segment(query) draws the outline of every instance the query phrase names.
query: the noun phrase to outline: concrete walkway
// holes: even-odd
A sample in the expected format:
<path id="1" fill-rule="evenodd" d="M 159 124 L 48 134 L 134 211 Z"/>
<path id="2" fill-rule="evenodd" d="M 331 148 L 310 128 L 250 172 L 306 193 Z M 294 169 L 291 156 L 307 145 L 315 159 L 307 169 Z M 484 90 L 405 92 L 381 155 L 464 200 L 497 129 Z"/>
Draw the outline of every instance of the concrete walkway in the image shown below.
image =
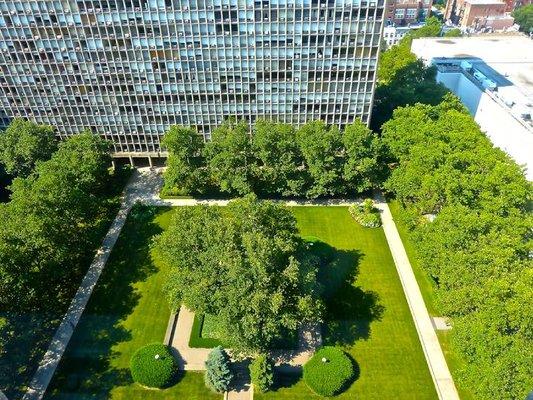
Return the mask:
<path id="1" fill-rule="evenodd" d="M 151 176 L 145 171 L 136 171 L 125 188 L 121 203 L 120 208 L 95 257 L 72 300 L 70 305 L 32 379 L 28 389 L 22 400 L 36 400 L 42 398 L 50 382 L 83 312 L 94 288 L 122 229 L 132 205 L 137 201 L 143 199 L 142 195 L 145 191 L 145 182 L 144 175 Z"/>
<path id="2" fill-rule="evenodd" d="M 375 206 L 380 209 L 384 232 L 397 269 L 398 273 L 417 331 L 426 360 L 435 385 L 436 390 L 440 400 L 459 400 L 459 396 L 447 364 L 435 331 L 433 324 L 426 307 L 421 293 L 407 255 L 388 206 L 383 197 L 380 194 L 375 197 Z"/>
<path id="3" fill-rule="evenodd" d="M 205 370 L 205 363 L 211 350 L 207 348 L 194 348 L 188 347 L 194 320 L 194 313 L 185 306 L 181 306 L 178 314 L 178 318 L 176 323 L 174 332 L 172 336 L 171 345 L 177 352 L 178 362 L 178 367 L 183 370 Z M 172 315 L 170 320 L 169 325 L 172 321 Z"/>

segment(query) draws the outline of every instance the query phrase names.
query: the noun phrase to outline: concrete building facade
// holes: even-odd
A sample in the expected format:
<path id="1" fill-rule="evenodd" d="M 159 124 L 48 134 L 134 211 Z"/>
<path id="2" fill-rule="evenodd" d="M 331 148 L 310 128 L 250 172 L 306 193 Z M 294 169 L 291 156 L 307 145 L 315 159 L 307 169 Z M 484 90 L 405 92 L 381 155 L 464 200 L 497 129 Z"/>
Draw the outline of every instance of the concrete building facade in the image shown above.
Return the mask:
<path id="1" fill-rule="evenodd" d="M 195 126 L 207 139 L 212 129 L 228 117 L 246 118 L 250 123 L 262 117 L 298 124 L 317 119 L 342 127 L 358 118 L 368 124 L 374 90 L 376 66 L 384 16 L 384 0 L 1 0 L 0 5 L 0 125 L 17 116 L 55 126 L 62 137 L 77 133 L 87 128 L 113 141 L 116 153 L 158 153 L 160 136 L 173 124 Z"/>

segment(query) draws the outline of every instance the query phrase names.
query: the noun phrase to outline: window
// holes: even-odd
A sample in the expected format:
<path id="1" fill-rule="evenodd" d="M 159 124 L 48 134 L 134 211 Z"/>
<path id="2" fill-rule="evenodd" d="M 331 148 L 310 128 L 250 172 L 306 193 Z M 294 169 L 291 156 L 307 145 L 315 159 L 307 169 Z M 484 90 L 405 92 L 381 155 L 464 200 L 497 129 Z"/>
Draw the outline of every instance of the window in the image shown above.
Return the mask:
<path id="1" fill-rule="evenodd" d="M 405 9 L 396 9 L 395 12 L 395 19 L 400 19 L 404 18 L 405 14 Z"/>
<path id="2" fill-rule="evenodd" d="M 412 19 L 416 18 L 417 14 L 417 9 L 415 8 L 411 8 L 407 9 L 407 18 Z"/>

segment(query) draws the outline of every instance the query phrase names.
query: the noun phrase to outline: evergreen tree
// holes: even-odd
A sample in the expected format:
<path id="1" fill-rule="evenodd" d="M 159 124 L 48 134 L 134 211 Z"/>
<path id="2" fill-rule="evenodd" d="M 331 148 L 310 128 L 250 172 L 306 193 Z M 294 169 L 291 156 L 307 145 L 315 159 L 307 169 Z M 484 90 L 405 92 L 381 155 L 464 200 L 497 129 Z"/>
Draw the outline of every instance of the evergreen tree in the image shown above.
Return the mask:
<path id="1" fill-rule="evenodd" d="M 218 393 L 222 393 L 228 390 L 231 381 L 233 377 L 233 374 L 230 369 L 230 362 L 229 357 L 222 347 L 216 347 L 209 353 L 208 358 L 205 364 L 206 368 L 206 372 L 204 376 L 205 383 L 208 388 Z"/>

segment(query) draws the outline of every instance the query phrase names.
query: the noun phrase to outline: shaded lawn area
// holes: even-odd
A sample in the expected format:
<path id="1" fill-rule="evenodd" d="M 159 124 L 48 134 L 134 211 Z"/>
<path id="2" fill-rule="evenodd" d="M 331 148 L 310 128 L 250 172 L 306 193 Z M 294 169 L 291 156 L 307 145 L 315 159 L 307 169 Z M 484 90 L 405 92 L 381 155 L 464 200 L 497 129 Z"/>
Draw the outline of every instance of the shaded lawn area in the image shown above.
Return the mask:
<path id="1" fill-rule="evenodd" d="M 406 300 L 382 229 L 363 228 L 352 220 L 346 207 L 294 207 L 293 211 L 297 219 L 301 235 L 305 237 L 313 236 L 322 242 L 320 251 L 333 251 L 332 260 L 320 274 L 325 290 L 326 301 L 325 344 L 339 344 L 355 359 L 359 376 L 346 392 L 338 396 L 339 399 L 397 399 L 438 399 Z M 319 398 L 310 391 L 299 377 L 284 375 L 276 390 L 263 395 L 256 393 L 254 399 L 308 399 Z"/>
<path id="2" fill-rule="evenodd" d="M 436 316 L 440 315 L 435 306 L 434 293 L 435 288 L 431 279 L 421 265 L 416 255 L 416 250 L 412 241 L 410 240 L 408 227 L 402 222 L 401 215 L 401 204 L 396 200 L 389 200 L 388 203 L 396 225 L 413 269 L 425 303 L 430 315 Z M 438 331 L 437 335 L 448 365 L 453 377 L 461 399 L 464 400 L 470 400 L 474 398 L 472 392 L 462 385 L 458 377 L 459 370 L 465 367 L 465 361 L 453 349 L 450 341 L 451 331 Z"/>
<path id="3" fill-rule="evenodd" d="M 168 224 L 172 212 L 169 208 L 136 207 L 130 214 L 90 300 L 45 397 L 49 399 L 141 399 L 216 399 L 220 397 L 209 392 L 204 386 L 202 373 L 185 373 L 178 384 L 166 390 L 152 390 L 144 389 L 132 381 L 129 369 L 130 359 L 136 349 L 146 344 L 163 341 L 170 315 L 167 301 L 162 292 L 166 271 L 159 268 L 157 261 L 152 259 L 150 248 L 151 237 L 161 232 Z"/>
<path id="4" fill-rule="evenodd" d="M 0 335 L 2 335 L 2 344 L 0 348 L 0 388 L 9 399 L 17 399 L 22 397 L 58 326 L 69 304 L 57 303 L 46 313 L 24 313 L 8 310 L 0 310 Z M 81 262 L 77 265 L 70 266 L 72 273 L 68 289 L 69 293 L 69 299 L 74 295 L 82 279 L 94 257 L 96 249 L 100 244 L 116 214 L 120 204 L 120 197 L 123 189 L 131 175 L 131 169 L 117 169 L 106 188 L 106 198 L 102 205 L 95 227 L 95 246 L 88 246 Z M 0 201 L 8 201 L 9 191 L 5 190 L 3 199 L 0 193 Z M 4 177 L 5 183 L 9 182 L 9 178 Z"/>

